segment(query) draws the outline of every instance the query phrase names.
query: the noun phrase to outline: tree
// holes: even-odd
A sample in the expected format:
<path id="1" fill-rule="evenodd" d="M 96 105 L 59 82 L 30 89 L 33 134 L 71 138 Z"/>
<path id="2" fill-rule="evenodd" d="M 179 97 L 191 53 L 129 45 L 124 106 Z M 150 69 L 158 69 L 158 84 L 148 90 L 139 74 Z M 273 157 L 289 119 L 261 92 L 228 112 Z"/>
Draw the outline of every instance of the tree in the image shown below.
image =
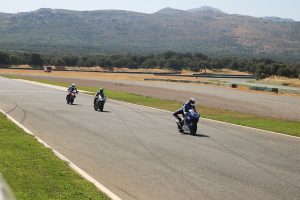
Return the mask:
<path id="1" fill-rule="evenodd" d="M 200 53 L 196 53 L 194 56 L 194 57 L 199 58 L 202 60 L 206 60 L 209 58 L 205 55 Z"/>
<path id="2" fill-rule="evenodd" d="M 111 67 L 112 65 L 111 59 L 108 57 L 104 57 L 102 58 L 101 58 L 98 60 L 98 64 L 100 67 L 107 68 Z"/>
<path id="3" fill-rule="evenodd" d="M 298 73 L 296 68 L 286 67 L 282 67 L 278 69 L 277 74 L 277 75 L 291 78 L 295 78 L 298 77 Z"/>
<path id="4" fill-rule="evenodd" d="M 173 70 L 177 71 L 181 71 L 182 69 L 182 64 L 180 60 L 175 58 L 172 58 L 168 60 L 166 64 L 166 67 Z"/>
<path id="5" fill-rule="evenodd" d="M 66 66 L 77 66 L 79 58 L 77 57 L 79 56 L 69 55 L 67 56 L 65 56 L 61 59 L 63 59 Z"/>
<path id="6" fill-rule="evenodd" d="M 14 55 L 11 55 L 10 58 L 10 64 L 14 65 L 23 64 L 21 60 L 18 56 Z"/>
<path id="7" fill-rule="evenodd" d="M 272 70 L 270 66 L 262 64 L 261 64 L 257 66 L 255 74 L 256 74 L 259 79 L 267 78 L 268 77 L 272 75 Z"/>
<path id="8" fill-rule="evenodd" d="M 97 62 L 95 58 L 91 57 L 89 57 L 86 61 L 86 66 L 89 67 L 95 67 L 97 64 Z"/>
<path id="9" fill-rule="evenodd" d="M 114 59 L 112 62 L 113 66 L 119 68 L 126 67 L 129 62 L 129 59 L 126 57 L 122 56 L 122 57 L 117 58 L 119 59 Z"/>
<path id="10" fill-rule="evenodd" d="M 63 59 L 60 58 L 56 60 L 55 63 L 56 66 L 61 66 L 59 67 L 65 66 L 65 63 Z"/>
<path id="11" fill-rule="evenodd" d="M 30 61 L 29 65 L 30 63 L 30 65 L 35 67 L 39 67 L 43 66 L 44 62 L 40 55 L 36 53 L 32 53 L 34 54 L 31 54 Z"/>
<path id="12" fill-rule="evenodd" d="M 169 59 L 174 56 L 176 55 L 176 53 L 172 51 L 169 51 L 162 54 L 162 55 L 165 59 Z"/>
<path id="13" fill-rule="evenodd" d="M 156 59 L 147 59 L 142 65 L 143 67 L 148 68 L 153 68 L 157 67 L 157 63 Z"/>
<path id="14" fill-rule="evenodd" d="M 0 64 L 3 65 L 9 65 L 10 63 L 9 54 L 8 53 L 0 52 Z"/>
<path id="15" fill-rule="evenodd" d="M 220 62 L 216 61 L 213 61 L 209 64 L 211 64 L 211 69 L 217 71 L 223 68 L 223 67 Z"/>

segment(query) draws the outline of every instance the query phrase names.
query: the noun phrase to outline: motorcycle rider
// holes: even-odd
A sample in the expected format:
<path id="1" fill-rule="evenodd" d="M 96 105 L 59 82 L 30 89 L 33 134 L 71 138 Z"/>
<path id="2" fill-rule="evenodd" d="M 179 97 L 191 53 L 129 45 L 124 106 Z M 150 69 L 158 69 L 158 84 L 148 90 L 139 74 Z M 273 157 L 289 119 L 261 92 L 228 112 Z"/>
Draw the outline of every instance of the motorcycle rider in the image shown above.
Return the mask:
<path id="1" fill-rule="evenodd" d="M 74 84 L 73 82 L 70 87 L 68 89 L 68 93 L 67 98 L 71 93 L 75 92 L 73 93 L 78 93 L 76 86 L 75 82 Z"/>
<path id="2" fill-rule="evenodd" d="M 104 89 L 103 88 L 99 88 L 99 92 L 98 90 L 94 98 L 94 103 L 95 105 L 96 101 L 99 97 L 99 96 L 103 98 L 105 98 Z"/>
<path id="3" fill-rule="evenodd" d="M 73 92 L 77 92 L 76 84 L 74 83 L 73 82 L 69 88 L 68 89 L 68 90 L 69 93 Z"/>
<path id="4" fill-rule="evenodd" d="M 190 98 L 180 109 L 173 113 L 173 116 L 178 119 L 180 124 L 182 124 L 183 120 L 185 116 L 185 113 L 189 111 L 191 109 L 195 109 L 195 100 L 194 98 Z M 177 115 L 181 114 L 183 117 L 183 119 Z"/>

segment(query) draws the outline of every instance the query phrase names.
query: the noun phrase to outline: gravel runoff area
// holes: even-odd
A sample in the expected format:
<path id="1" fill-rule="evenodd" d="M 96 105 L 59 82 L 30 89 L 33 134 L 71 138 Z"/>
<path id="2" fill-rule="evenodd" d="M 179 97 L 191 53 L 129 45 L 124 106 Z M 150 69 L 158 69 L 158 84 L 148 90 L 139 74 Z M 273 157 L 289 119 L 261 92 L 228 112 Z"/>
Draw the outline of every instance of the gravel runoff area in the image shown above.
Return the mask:
<path id="1" fill-rule="evenodd" d="M 254 92 L 236 90 L 229 88 L 181 83 L 157 82 L 134 81 L 124 80 L 105 80 L 68 77 L 52 77 L 25 75 L 26 77 L 65 82 L 75 83 L 80 86 L 100 86 L 106 89 L 113 90 L 122 91 L 169 100 L 173 100 L 184 101 L 191 97 L 195 97 L 198 104 L 205 106 L 241 112 L 244 113 L 254 114 L 260 116 L 298 121 L 300 121 L 300 98 L 296 96 L 289 96 L 283 95 Z"/>

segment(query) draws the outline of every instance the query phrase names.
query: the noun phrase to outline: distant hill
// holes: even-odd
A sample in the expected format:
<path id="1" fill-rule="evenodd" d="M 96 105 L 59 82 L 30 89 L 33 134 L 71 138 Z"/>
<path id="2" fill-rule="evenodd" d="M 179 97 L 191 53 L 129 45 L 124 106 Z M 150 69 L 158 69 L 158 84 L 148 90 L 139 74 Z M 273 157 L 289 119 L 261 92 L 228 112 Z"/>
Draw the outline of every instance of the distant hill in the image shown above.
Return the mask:
<path id="1" fill-rule="evenodd" d="M 293 62 L 300 62 L 300 22 L 288 21 L 283 23 L 277 20 L 264 19 L 247 16 L 227 14 L 217 9 L 209 7 L 204 7 L 185 11 L 167 8 L 152 14 L 113 10 L 89 11 L 79 11 L 48 9 L 40 9 L 36 11 L 13 14 L 0 13 L 0 49 L 13 50 L 26 50 L 42 52 L 68 52 L 91 53 L 123 53 L 127 52 L 138 53 L 161 52 L 170 50 L 180 52 L 201 52 L 215 57 L 223 56 L 268 57 Z"/>
<path id="2" fill-rule="evenodd" d="M 282 23 L 289 22 L 295 22 L 295 20 L 288 18 L 284 18 L 276 17 L 268 16 L 266 17 L 262 17 L 262 19 L 270 21 Z"/>
<path id="3" fill-rule="evenodd" d="M 220 13 L 224 13 L 222 10 L 218 9 L 208 6 L 201 6 L 203 7 L 187 10 L 187 11 L 196 13 L 197 12 L 211 12 Z"/>

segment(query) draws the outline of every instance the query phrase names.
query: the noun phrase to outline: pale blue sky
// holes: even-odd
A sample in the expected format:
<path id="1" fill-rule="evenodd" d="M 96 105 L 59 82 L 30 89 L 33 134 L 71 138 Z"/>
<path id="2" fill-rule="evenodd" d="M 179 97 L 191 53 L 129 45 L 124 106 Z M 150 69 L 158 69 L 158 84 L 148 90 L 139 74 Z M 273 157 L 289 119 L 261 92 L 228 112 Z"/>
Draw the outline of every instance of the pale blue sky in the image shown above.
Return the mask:
<path id="1" fill-rule="evenodd" d="M 15 12 L 32 11 L 41 8 L 55 8 L 77 10 L 95 10 L 112 9 L 136 11 L 140 12 L 151 13 L 165 7 L 170 7 L 180 9 L 188 9 L 200 7 L 206 5 L 218 8 L 230 14 L 240 14 L 260 17 L 265 16 L 275 16 L 287 18 L 292 18 L 300 22 L 300 0 L 151 0 L 147 1 L 135 0 L 0 0 L 0 12 L 17 13 Z"/>

